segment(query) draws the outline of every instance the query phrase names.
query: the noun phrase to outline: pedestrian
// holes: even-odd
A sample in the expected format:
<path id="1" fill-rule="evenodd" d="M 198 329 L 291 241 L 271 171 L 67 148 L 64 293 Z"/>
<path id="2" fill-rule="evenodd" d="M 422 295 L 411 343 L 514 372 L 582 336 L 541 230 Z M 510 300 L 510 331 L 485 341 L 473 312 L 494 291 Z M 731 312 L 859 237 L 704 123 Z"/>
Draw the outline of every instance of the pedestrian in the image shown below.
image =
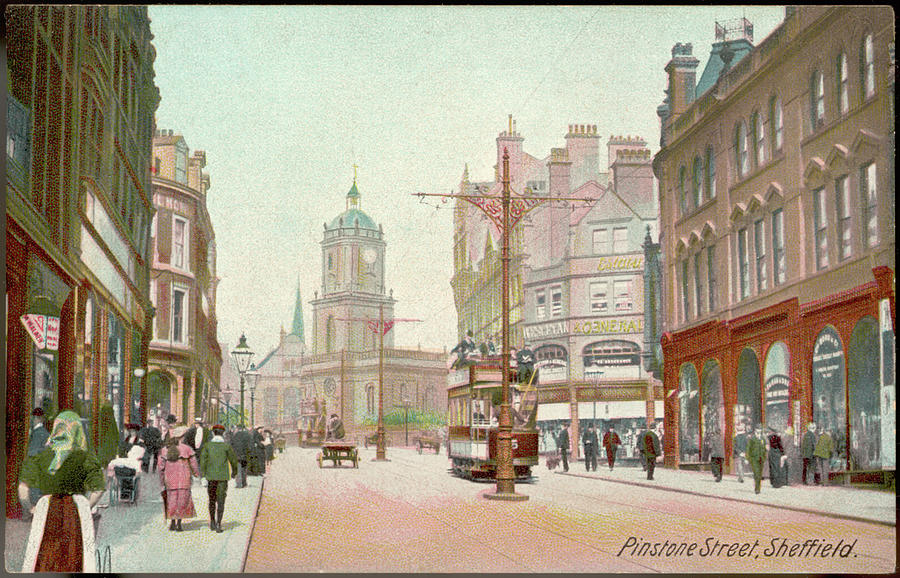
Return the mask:
<path id="1" fill-rule="evenodd" d="M 265 450 L 263 444 L 264 437 L 262 431 L 262 426 L 258 426 L 252 430 L 253 442 L 249 465 L 249 474 L 255 476 L 264 474 L 265 466 Z"/>
<path id="2" fill-rule="evenodd" d="M 208 441 L 209 435 L 208 428 L 204 427 L 202 417 L 197 416 L 194 425 L 189 428 L 184 438 L 184 443 L 187 445 L 198 455 L 204 444 Z"/>
<path id="3" fill-rule="evenodd" d="M 795 441 L 793 426 L 788 426 L 785 430 L 781 437 L 784 450 L 784 485 L 789 485 L 797 483 L 799 479 L 798 457 L 799 449 Z"/>
<path id="4" fill-rule="evenodd" d="M 235 488 L 245 488 L 247 485 L 247 476 L 253 445 L 253 435 L 240 423 L 232 437 L 232 446 L 238 459 L 238 471 L 235 484 Z"/>
<path id="5" fill-rule="evenodd" d="M 754 430 L 754 434 L 748 440 L 746 454 L 754 479 L 754 490 L 757 495 L 761 490 L 761 483 L 763 472 L 763 468 L 766 458 L 766 443 L 763 437 L 762 427 L 758 424 Z"/>
<path id="6" fill-rule="evenodd" d="M 342 421 L 337 414 L 332 413 L 330 417 L 327 427 L 326 440 L 342 440 L 345 436 L 345 430 Z"/>
<path id="7" fill-rule="evenodd" d="M 768 454 L 769 476 L 770 482 L 773 488 L 779 488 L 787 483 L 786 457 L 784 448 L 781 437 L 775 429 L 770 427 L 768 438 Z"/>
<path id="8" fill-rule="evenodd" d="M 584 449 L 585 466 L 587 471 L 596 471 L 597 467 L 598 435 L 594 427 L 593 423 L 591 423 L 582 435 L 582 442 Z"/>
<path id="9" fill-rule="evenodd" d="M 192 478 L 200 475 L 196 457 L 193 450 L 185 442 L 183 438 L 187 432 L 187 427 L 182 425 L 175 428 L 170 432 L 170 436 L 165 449 L 159 457 L 158 469 L 165 494 L 166 518 L 171 520 L 169 531 L 183 531 L 182 520 L 186 518 L 194 518 L 196 514 L 191 493 Z"/>
<path id="10" fill-rule="evenodd" d="M 212 438 L 203 447 L 200 454 L 199 463 L 200 472 L 207 480 L 208 504 L 210 519 L 210 529 L 219 533 L 223 532 L 222 521 L 227 494 L 228 480 L 237 476 L 238 462 L 234 449 L 226 443 L 223 436 L 225 429 L 223 425 L 217 424 L 212 427 Z"/>
<path id="11" fill-rule="evenodd" d="M 604 435 L 602 443 L 606 451 L 608 465 L 611 472 L 614 467 L 618 446 L 622 443 L 613 425 L 610 425 L 607 432 Z"/>
<path id="12" fill-rule="evenodd" d="M 143 441 L 145 448 L 145 452 L 142 463 L 143 472 L 156 471 L 159 450 L 162 448 L 163 442 L 162 434 L 159 428 L 149 422 L 148 425 L 141 429 L 138 434 L 139 438 Z"/>
<path id="13" fill-rule="evenodd" d="M 569 469 L 568 464 L 569 438 L 568 425 L 570 424 L 564 422 L 559 433 L 556 441 L 562 462 L 564 472 L 568 472 Z"/>
<path id="14" fill-rule="evenodd" d="M 48 446 L 35 455 L 27 457 L 23 464 L 18 496 L 24 508 L 33 517 L 22 572 L 96 572 L 94 527 L 91 509 L 99 500 L 105 490 L 105 478 L 96 456 L 89 448 L 80 417 L 73 411 L 67 410 L 59 413 L 54 421 Z M 35 506 L 29 506 L 28 501 L 31 487 L 39 489 L 44 495 Z"/>
<path id="15" fill-rule="evenodd" d="M 126 457 L 133 446 L 136 445 L 142 444 L 138 434 L 140 427 L 139 425 L 132 423 L 127 423 L 125 426 L 125 435 L 118 448 L 118 457 Z"/>
<path id="16" fill-rule="evenodd" d="M 32 412 L 32 420 L 28 447 L 27 452 L 27 456 L 33 456 L 43 451 L 50 437 L 50 433 L 46 426 L 44 409 L 40 407 L 36 407 Z"/>
<path id="17" fill-rule="evenodd" d="M 177 417 L 173 414 L 168 414 L 166 418 L 161 427 L 161 432 L 163 440 L 163 446 L 167 445 L 168 441 L 172 434 L 172 430 L 176 427 Z"/>
<path id="18" fill-rule="evenodd" d="M 744 468 L 747 458 L 746 453 L 748 437 L 747 430 L 749 424 L 744 422 L 739 425 L 739 432 L 734 436 L 733 443 L 733 455 L 734 463 L 739 482 L 744 483 Z"/>
<path id="19" fill-rule="evenodd" d="M 658 456 L 662 455 L 659 438 L 654 430 L 651 428 L 644 432 L 641 437 L 642 441 L 642 450 L 646 462 L 647 480 L 654 480 L 653 474 L 655 469 L 656 461 Z"/>
<path id="20" fill-rule="evenodd" d="M 808 485 L 809 474 L 812 473 L 815 482 L 818 476 L 814 453 L 818 439 L 816 433 L 816 425 L 813 421 L 808 424 L 808 430 L 804 434 L 801 440 L 801 445 L 800 452 L 802 460 L 802 484 Z"/>
<path id="21" fill-rule="evenodd" d="M 828 429 L 824 428 L 822 432 L 818 437 L 814 452 L 817 464 L 817 472 L 819 476 L 819 485 L 828 485 L 830 470 L 830 460 L 833 453 L 833 441 Z"/>
<path id="22" fill-rule="evenodd" d="M 275 447 L 273 437 L 271 430 L 265 429 L 263 443 L 265 454 L 266 471 L 268 472 L 270 465 L 274 458 Z"/>
<path id="23" fill-rule="evenodd" d="M 534 372 L 535 355 L 528 343 L 525 343 L 521 349 L 517 351 L 515 357 L 517 364 L 518 372 L 517 370 L 518 383 L 528 384 L 532 382 L 532 376 Z"/>
<path id="24" fill-rule="evenodd" d="M 709 453 L 712 473 L 716 482 L 721 482 L 723 476 L 725 452 L 723 437 L 716 427 L 709 429 L 707 437 L 707 446 Z"/>
<path id="25" fill-rule="evenodd" d="M 635 450 L 638 455 L 640 462 L 642 466 L 642 471 L 647 471 L 647 461 L 643 451 L 643 436 L 639 434 L 635 436 Z"/>

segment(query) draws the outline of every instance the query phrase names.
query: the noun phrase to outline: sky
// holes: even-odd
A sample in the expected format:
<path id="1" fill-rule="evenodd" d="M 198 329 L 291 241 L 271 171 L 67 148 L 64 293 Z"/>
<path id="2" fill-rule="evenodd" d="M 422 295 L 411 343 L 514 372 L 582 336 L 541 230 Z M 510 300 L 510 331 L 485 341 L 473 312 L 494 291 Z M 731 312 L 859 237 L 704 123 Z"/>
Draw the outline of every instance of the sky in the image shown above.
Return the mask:
<path id="1" fill-rule="evenodd" d="M 656 109 L 664 98 L 665 68 L 675 42 L 692 42 L 701 74 L 714 38 L 714 23 L 744 16 L 754 24 L 754 44 L 760 43 L 784 19 L 782 6 L 573 6 L 367 6 L 153 6 L 148 7 L 156 54 L 154 78 L 161 94 L 156 127 L 182 134 L 191 150 L 205 150 L 211 186 L 206 200 L 216 236 L 218 338 L 231 350 L 242 332 L 259 359 L 277 345 L 281 327 L 290 332 L 298 283 L 302 295 L 307 346 L 311 346 L 312 300 L 321 287 L 321 246 L 324 225 L 345 209 L 345 195 L 353 183 L 355 163 L 362 209 L 383 226 L 386 243 L 386 286 L 394 291 L 396 317 L 422 320 L 394 326 L 396 347 L 449 348 L 455 344 L 457 318 L 450 281 L 453 273 L 453 200 L 421 199 L 413 193 L 449 193 L 457 189 L 466 164 L 472 181 L 493 180 L 497 134 L 506 129 L 512 113 L 525 151 L 540 159 L 562 145 L 569 124 L 596 124 L 601 138 L 601 167 L 606 166 L 605 144 L 610 135 L 636 135 L 645 138 L 653 154 L 658 151 L 659 125 Z"/>

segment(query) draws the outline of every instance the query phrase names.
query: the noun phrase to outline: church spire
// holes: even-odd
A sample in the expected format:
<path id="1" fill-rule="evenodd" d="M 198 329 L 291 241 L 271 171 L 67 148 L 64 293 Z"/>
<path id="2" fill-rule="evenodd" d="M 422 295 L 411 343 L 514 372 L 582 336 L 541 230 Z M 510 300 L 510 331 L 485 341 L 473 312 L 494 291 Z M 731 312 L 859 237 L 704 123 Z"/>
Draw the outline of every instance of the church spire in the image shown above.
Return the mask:
<path id="1" fill-rule="evenodd" d="M 291 334 L 296 335 L 300 337 L 301 342 L 305 343 L 303 317 L 299 278 L 298 279 L 294 316 L 292 326 Z"/>

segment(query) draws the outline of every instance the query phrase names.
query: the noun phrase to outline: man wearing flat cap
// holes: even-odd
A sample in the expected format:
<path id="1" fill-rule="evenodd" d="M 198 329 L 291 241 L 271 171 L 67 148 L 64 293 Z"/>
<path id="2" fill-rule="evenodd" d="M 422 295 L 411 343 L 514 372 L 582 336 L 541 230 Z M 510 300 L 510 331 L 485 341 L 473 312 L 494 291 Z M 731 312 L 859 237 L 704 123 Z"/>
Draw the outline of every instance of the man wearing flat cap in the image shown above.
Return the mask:
<path id="1" fill-rule="evenodd" d="M 207 486 L 210 521 L 210 529 L 219 533 L 223 532 L 222 520 L 227 492 L 228 480 L 236 476 L 238 468 L 238 460 L 234 449 L 225 441 L 223 436 L 225 429 L 223 425 L 217 424 L 212 427 L 212 438 L 204 444 L 200 452 L 199 465 L 201 475 L 207 479 Z"/>

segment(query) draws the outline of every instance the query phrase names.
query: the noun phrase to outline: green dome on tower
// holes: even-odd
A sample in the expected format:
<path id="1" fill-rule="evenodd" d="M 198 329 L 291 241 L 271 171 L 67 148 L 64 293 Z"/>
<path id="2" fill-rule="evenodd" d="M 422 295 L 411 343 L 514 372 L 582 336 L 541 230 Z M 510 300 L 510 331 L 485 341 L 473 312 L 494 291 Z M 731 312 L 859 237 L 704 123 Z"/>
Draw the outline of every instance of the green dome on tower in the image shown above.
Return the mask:
<path id="1" fill-rule="evenodd" d="M 352 185 L 346 196 L 347 203 L 347 207 L 345 211 L 333 219 L 326 229 L 331 230 L 343 228 L 348 228 L 352 229 L 357 227 L 377 231 L 378 227 L 374 221 L 363 211 L 359 207 L 361 195 L 357 187 L 355 177 Z"/>

